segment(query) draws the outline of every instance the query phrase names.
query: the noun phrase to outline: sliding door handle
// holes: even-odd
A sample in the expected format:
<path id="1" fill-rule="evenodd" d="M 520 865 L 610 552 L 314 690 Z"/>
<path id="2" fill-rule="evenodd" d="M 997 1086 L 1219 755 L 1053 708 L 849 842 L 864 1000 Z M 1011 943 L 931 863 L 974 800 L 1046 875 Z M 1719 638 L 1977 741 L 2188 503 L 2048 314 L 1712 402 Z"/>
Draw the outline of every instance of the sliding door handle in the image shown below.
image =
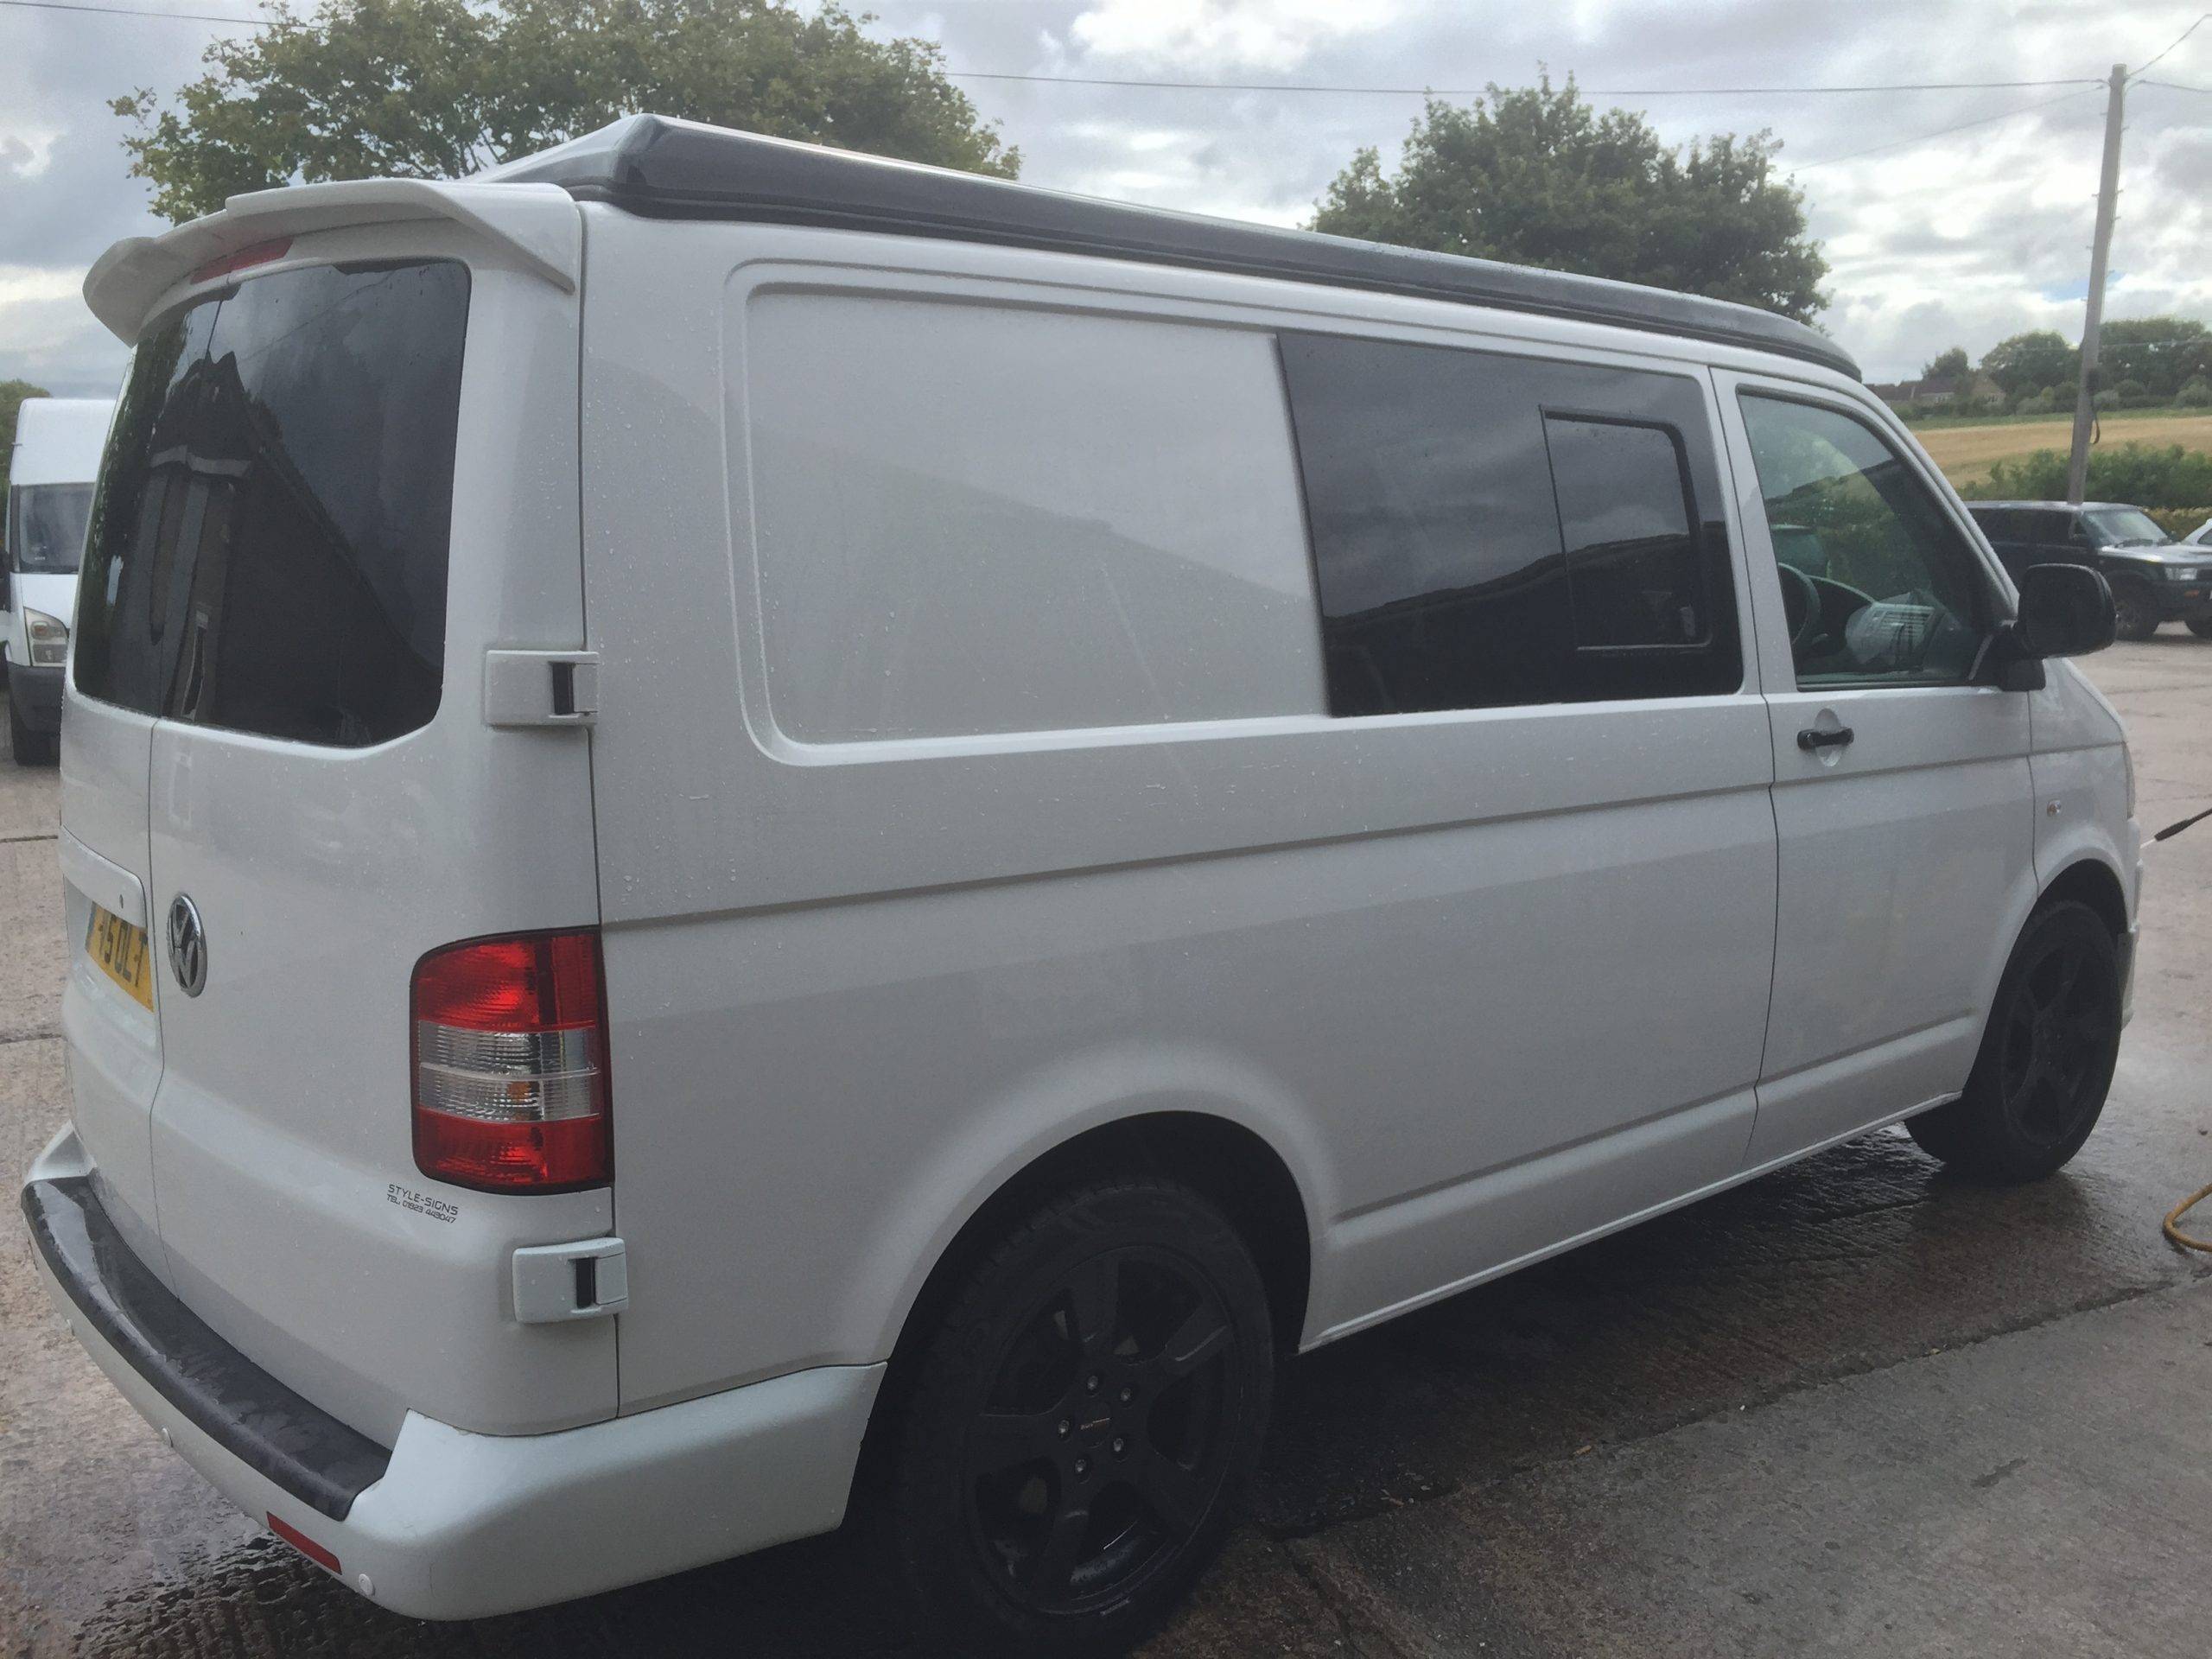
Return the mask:
<path id="1" fill-rule="evenodd" d="M 1853 728 L 1843 727 L 1832 730 L 1812 728 L 1802 729 L 1797 734 L 1797 745 L 1803 751 L 1812 753 L 1848 746 L 1855 740 Z"/>

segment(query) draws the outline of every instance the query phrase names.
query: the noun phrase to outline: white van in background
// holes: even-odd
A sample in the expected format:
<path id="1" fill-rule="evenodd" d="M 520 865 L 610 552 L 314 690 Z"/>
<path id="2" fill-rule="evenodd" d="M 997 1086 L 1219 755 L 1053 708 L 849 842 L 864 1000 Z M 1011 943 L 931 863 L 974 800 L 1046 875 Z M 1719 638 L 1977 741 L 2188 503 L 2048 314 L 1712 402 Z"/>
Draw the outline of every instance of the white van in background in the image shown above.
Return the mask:
<path id="1" fill-rule="evenodd" d="M 10 472 L 0 567 L 0 652 L 5 654 L 12 755 L 17 765 L 50 763 L 54 757 L 62 697 L 62 681 L 79 569 L 103 446 L 115 406 L 112 399 L 27 399 L 20 407 Z"/>
<path id="2" fill-rule="evenodd" d="M 1278 1360 L 1900 1119 L 1933 1155 L 1987 1180 L 2031 1180 L 2067 1162 L 2099 1121 L 2126 1014 L 2140 855 L 2121 724 L 2066 655 L 2110 642 L 2111 593 L 2082 566 L 2003 571 L 1951 490 L 1833 340 L 1793 321 L 1707 299 L 1116 204 L 643 117 L 480 180 L 333 183 L 270 192 L 101 257 L 86 297 L 135 353 L 95 505 L 66 697 L 60 844 L 72 955 L 62 1005 L 73 1110 L 22 1194 L 49 1294 L 111 1380 L 228 1497 L 344 1583 L 404 1614 L 456 1618 L 556 1602 L 837 1526 L 852 1500 L 876 1509 L 903 1584 L 963 1653 L 1088 1655 L 1138 1637 L 1208 1560 L 1256 1463 Z"/>

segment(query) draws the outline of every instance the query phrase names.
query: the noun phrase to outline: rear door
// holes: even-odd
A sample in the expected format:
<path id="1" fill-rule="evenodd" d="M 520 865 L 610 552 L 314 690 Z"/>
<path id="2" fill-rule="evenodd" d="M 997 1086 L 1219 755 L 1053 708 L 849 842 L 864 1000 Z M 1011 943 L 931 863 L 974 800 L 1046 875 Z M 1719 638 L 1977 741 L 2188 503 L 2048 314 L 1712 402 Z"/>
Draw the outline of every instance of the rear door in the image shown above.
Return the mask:
<path id="1" fill-rule="evenodd" d="M 236 1346 L 316 1403 L 388 1444 L 407 1409 L 491 1433 L 539 1431 L 610 1414 L 614 1402 L 613 1322 L 518 1325 L 508 1287 L 512 1249 L 607 1232 L 611 1192 L 497 1196 L 441 1185 L 416 1172 L 410 1142 L 410 976 L 424 952 L 471 937 L 597 922 L 587 734 L 489 727 L 482 692 L 488 647 L 577 648 L 583 636 L 575 469 L 576 296 L 507 264 L 455 228 L 427 223 L 299 238 L 280 260 L 194 296 L 140 341 L 103 488 L 78 643 L 78 686 L 98 701 L 107 837 L 139 857 L 153 946 L 161 1070 L 147 1141 L 165 1263 L 177 1293 Z M 124 737 L 136 733 L 144 770 L 130 789 Z M 135 846 L 119 830 L 134 802 L 143 817 Z"/>
<path id="2" fill-rule="evenodd" d="M 1961 1089 L 1970 1068 L 1997 974 L 2034 893 L 2027 696 L 1976 682 L 1983 646 L 2009 604 L 1956 509 L 1877 416 L 1846 398 L 1726 374 L 1719 376 L 1749 555 L 1773 747 L 1780 874 L 1775 976 L 1751 1159 L 1758 1165 L 1819 1145 Z M 1775 525 L 1821 541 L 1820 575 L 1775 556 Z"/>

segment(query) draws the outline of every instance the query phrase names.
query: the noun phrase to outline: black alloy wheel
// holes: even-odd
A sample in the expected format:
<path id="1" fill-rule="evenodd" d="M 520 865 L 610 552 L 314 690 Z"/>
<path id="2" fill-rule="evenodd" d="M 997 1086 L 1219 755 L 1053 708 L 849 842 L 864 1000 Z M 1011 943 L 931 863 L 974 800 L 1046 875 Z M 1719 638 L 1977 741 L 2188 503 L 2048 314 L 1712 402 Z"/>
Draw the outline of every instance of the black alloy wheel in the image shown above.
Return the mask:
<path id="1" fill-rule="evenodd" d="M 1965 1173 L 2007 1183 L 2037 1179 L 2063 1166 L 2086 1141 L 2101 1113 L 2116 1063 L 2121 1026 L 2121 991 L 2117 944 L 2103 919 L 2084 904 L 2062 900 L 2032 914 L 2005 970 L 1974 1071 L 1961 1099 L 1909 1121 L 1908 1128 L 1921 1147 Z"/>
<path id="2" fill-rule="evenodd" d="M 1217 1548 L 1255 1459 L 1272 1384 L 1272 1338 L 1264 1291 L 1249 1252 L 1230 1225 L 1195 1192 L 1149 1179 L 1086 1188 L 1046 1205 L 980 1263 L 919 1366 L 896 1459 L 895 1529 L 908 1580 L 956 1651 L 1009 1654 L 1117 1652 L 1152 1628 Z"/>

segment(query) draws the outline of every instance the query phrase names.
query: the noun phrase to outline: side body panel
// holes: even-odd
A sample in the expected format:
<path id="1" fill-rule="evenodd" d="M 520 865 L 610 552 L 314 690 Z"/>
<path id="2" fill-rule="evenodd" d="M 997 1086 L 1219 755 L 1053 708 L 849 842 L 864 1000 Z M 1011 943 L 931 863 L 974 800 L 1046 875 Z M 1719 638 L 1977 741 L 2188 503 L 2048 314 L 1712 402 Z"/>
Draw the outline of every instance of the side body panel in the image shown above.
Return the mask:
<path id="1" fill-rule="evenodd" d="M 853 234 L 648 222 L 588 207 L 584 406 L 586 581 L 605 694 L 594 745 L 621 1208 L 634 1290 L 621 1330 L 626 1412 L 800 1366 L 881 1359 L 936 1256 L 978 1204 L 1031 1159 L 1092 1125 L 1152 1110 L 1205 1111 L 1254 1128 L 1300 1184 L 1316 1250 L 1306 1340 L 1317 1340 L 1733 1175 L 1747 1138 L 1771 965 L 1775 870 L 1767 721 L 1754 678 L 1732 696 L 1332 721 L 1318 713 L 992 734 L 804 742 L 778 726 L 757 548 L 753 394 L 746 357 L 752 296 L 826 289 L 1142 320 L 1204 331 L 1320 327 L 1703 374 L 1605 328 L 1499 317 L 1418 301 L 1380 301 L 1350 323 L 1326 293 L 1290 284 Z M 1224 483 L 1282 479 L 1291 439 L 1279 384 L 1256 384 Z"/>

